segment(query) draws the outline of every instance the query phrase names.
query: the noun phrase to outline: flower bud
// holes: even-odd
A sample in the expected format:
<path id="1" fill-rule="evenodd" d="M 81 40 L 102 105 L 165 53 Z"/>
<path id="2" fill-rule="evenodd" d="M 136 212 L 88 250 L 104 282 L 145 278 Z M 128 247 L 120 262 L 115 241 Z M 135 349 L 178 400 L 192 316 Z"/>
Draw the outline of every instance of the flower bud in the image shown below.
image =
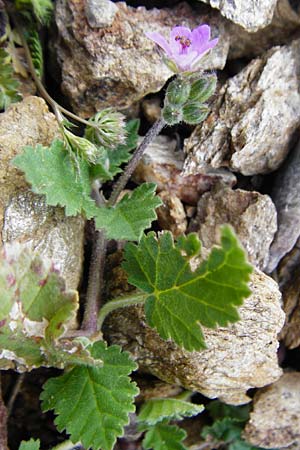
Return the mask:
<path id="1" fill-rule="evenodd" d="M 77 153 L 83 158 L 92 164 L 96 164 L 99 158 L 103 152 L 103 148 L 95 145 L 87 139 L 75 135 L 71 132 L 65 128 L 63 131 L 67 146 L 75 153 Z"/>
<path id="2" fill-rule="evenodd" d="M 126 136 L 125 119 L 124 115 L 109 108 L 97 112 L 95 116 L 89 120 L 94 126 L 87 127 L 85 131 L 85 137 L 95 144 L 103 146 L 107 148 L 114 148 L 120 144 L 124 144 L 126 141 Z"/>
<path id="3" fill-rule="evenodd" d="M 201 122 L 206 118 L 209 111 L 209 110 L 208 106 L 199 102 L 189 102 L 182 108 L 183 116 L 183 121 L 191 125 L 199 124 Z"/>
<path id="4" fill-rule="evenodd" d="M 191 89 L 190 90 L 189 99 L 195 102 L 205 103 L 213 94 L 215 91 L 217 83 L 217 77 L 213 75 L 213 76 L 208 77 L 204 78 L 201 78 L 192 83 Z"/>
<path id="5" fill-rule="evenodd" d="M 166 98 L 169 103 L 173 105 L 182 105 L 188 100 L 190 92 L 190 84 L 188 80 L 184 80 L 181 78 L 177 78 L 171 82 L 168 86 L 166 93 Z"/>
<path id="6" fill-rule="evenodd" d="M 175 125 L 181 122 L 182 120 L 182 106 L 177 107 L 173 105 L 167 103 L 164 107 L 162 111 L 162 116 L 166 123 L 170 126 Z"/>

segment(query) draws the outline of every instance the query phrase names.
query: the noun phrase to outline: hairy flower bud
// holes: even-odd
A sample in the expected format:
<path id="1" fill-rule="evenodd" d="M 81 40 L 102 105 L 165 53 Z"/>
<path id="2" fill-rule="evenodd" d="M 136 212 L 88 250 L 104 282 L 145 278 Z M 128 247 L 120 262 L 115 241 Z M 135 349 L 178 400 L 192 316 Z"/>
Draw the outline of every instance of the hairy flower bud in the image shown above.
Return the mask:
<path id="1" fill-rule="evenodd" d="M 188 102 L 183 108 L 182 113 L 183 111 L 183 121 L 191 125 L 199 124 L 201 122 L 206 118 L 209 111 L 209 109 L 207 105 L 197 102 Z"/>
<path id="2" fill-rule="evenodd" d="M 188 100 L 190 92 L 191 87 L 189 82 L 188 81 L 181 78 L 177 78 L 171 82 L 168 86 L 166 93 L 166 98 L 169 103 L 173 105 L 182 105 Z"/>
<path id="3" fill-rule="evenodd" d="M 190 90 L 189 98 L 190 100 L 203 103 L 207 101 L 214 93 L 216 89 L 217 81 L 217 77 L 214 75 L 211 76 L 203 77 L 199 79 L 192 83 Z"/>
<path id="4" fill-rule="evenodd" d="M 88 121 L 91 122 L 92 126 L 86 128 L 85 133 L 85 137 L 95 144 L 98 145 L 113 149 L 120 144 L 124 144 L 126 142 L 126 138 L 125 119 L 124 115 L 109 108 L 101 111 L 97 112 L 95 116 Z"/>
<path id="5" fill-rule="evenodd" d="M 77 136 L 65 128 L 64 128 L 63 132 L 67 146 L 75 153 L 77 153 L 83 158 L 92 164 L 96 164 L 99 158 L 103 152 L 103 148 L 94 144 L 87 139 L 82 137 Z"/>
<path id="6" fill-rule="evenodd" d="M 177 107 L 173 105 L 169 104 L 166 104 L 163 109 L 162 112 L 163 119 L 164 119 L 166 123 L 170 126 L 180 123 L 182 120 L 182 108 L 181 106 Z"/>

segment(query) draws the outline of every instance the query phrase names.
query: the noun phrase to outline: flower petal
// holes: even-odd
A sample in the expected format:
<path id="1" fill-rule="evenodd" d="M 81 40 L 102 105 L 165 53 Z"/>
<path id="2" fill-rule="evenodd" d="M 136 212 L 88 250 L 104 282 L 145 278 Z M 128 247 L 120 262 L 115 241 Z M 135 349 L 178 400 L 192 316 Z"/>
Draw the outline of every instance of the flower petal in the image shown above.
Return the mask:
<path id="1" fill-rule="evenodd" d="M 218 38 L 215 39 L 210 41 L 205 44 L 200 50 L 197 57 L 191 64 L 193 68 L 197 68 L 196 67 L 198 63 L 205 54 L 208 53 L 209 50 L 216 46 L 218 42 Z"/>
<path id="2" fill-rule="evenodd" d="M 197 53 L 196 51 L 192 51 L 187 54 L 173 55 L 172 58 L 176 63 L 179 68 L 183 70 L 188 70 L 190 69 L 193 62 L 197 57 Z"/>
<path id="3" fill-rule="evenodd" d="M 145 35 L 152 40 L 164 50 L 169 57 L 171 57 L 172 53 L 171 47 L 163 35 L 157 32 L 146 32 Z"/>
<path id="4" fill-rule="evenodd" d="M 195 49 L 197 48 L 195 47 L 202 45 L 208 41 L 209 41 L 210 37 L 210 26 L 206 24 L 205 24 L 195 28 L 192 32 L 192 44 Z"/>

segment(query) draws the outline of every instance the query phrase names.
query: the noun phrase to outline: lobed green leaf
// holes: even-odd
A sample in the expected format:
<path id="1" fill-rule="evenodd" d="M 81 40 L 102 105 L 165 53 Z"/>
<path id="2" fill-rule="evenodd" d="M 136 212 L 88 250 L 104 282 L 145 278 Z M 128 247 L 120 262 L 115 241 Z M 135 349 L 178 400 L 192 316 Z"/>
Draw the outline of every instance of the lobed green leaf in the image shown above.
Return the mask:
<path id="1" fill-rule="evenodd" d="M 105 229 L 107 239 L 130 240 L 139 240 L 144 230 L 150 226 L 152 221 L 156 219 L 155 208 L 161 205 L 161 201 L 159 197 L 155 196 L 156 185 L 152 183 L 144 183 L 134 190 L 131 195 L 127 194 L 113 207 L 102 207 L 97 209 L 95 216 L 95 220 L 96 228 L 101 229 Z"/>
<path id="2" fill-rule="evenodd" d="M 164 422 L 161 422 L 151 427 L 147 427 L 147 431 L 145 435 L 144 439 L 142 443 L 143 449 L 148 450 L 187 450 L 187 447 L 183 446 L 183 441 L 186 437 L 186 432 L 182 429 L 175 425 L 170 425 Z"/>
<path id="3" fill-rule="evenodd" d="M 128 274 L 129 282 L 149 295 L 146 301 L 145 308 L 147 321 L 151 327 L 156 328 L 162 339 L 172 339 L 179 345 L 190 351 L 205 348 L 204 338 L 199 324 L 212 328 L 218 325 L 224 326 L 239 319 L 237 308 L 251 292 L 247 285 L 252 268 L 247 262 L 245 254 L 233 232 L 229 226 L 223 226 L 221 233 L 221 245 L 212 249 L 207 259 L 201 263 L 196 270 L 192 271 L 189 262 L 191 256 L 181 249 L 192 247 L 191 254 L 195 253 L 197 246 L 195 242 L 197 236 L 181 238 L 179 245 L 174 244 L 171 233 L 167 232 L 161 235 L 158 240 L 153 232 L 143 236 L 139 244 L 128 243 L 125 248 L 125 261 L 122 265 Z"/>
<path id="4" fill-rule="evenodd" d="M 84 212 L 89 219 L 93 216 L 96 208 L 96 203 L 90 198 L 91 187 L 88 164 L 82 159 L 77 158 L 75 162 L 66 150 L 62 141 L 55 139 L 49 148 L 38 145 L 35 147 L 28 146 L 24 148 L 23 153 L 15 157 L 12 162 L 14 166 L 18 168 L 24 172 L 27 181 L 31 184 L 33 192 L 40 194 L 44 194 L 49 205 L 55 206 L 59 205 L 65 208 L 66 215 L 69 216 Z"/>
<path id="5" fill-rule="evenodd" d="M 105 342 L 97 341 L 91 349 L 92 357 L 103 360 L 103 367 L 76 367 L 59 377 L 48 380 L 41 395 L 43 412 L 53 409 L 57 417 L 55 421 L 59 431 L 66 430 L 71 436 L 73 442 L 80 441 L 87 448 L 93 448 L 93 450 L 112 450 L 117 438 L 123 435 L 124 426 L 128 424 L 128 414 L 135 411 L 133 402 L 138 390 L 135 383 L 130 382 L 129 374 L 136 369 L 136 365 L 130 358 L 128 353 L 122 351 L 119 346 L 106 347 Z"/>

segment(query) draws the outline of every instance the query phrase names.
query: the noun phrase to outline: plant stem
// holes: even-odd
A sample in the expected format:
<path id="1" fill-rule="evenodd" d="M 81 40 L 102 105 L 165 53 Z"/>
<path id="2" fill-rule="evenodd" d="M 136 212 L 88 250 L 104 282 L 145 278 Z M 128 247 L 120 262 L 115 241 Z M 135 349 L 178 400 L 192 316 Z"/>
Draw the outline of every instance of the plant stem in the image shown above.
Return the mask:
<path id="1" fill-rule="evenodd" d="M 25 378 L 25 373 L 23 373 L 19 375 L 14 385 L 8 401 L 7 404 L 7 413 L 8 417 L 10 416 L 12 411 L 15 400 L 18 395 Z"/>
<path id="2" fill-rule="evenodd" d="M 123 173 L 115 184 L 111 195 L 108 201 L 108 206 L 112 206 L 116 204 L 118 198 L 121 192 L 125 187 L 127 183 L 132 175 L 148 145 L 149 145 L 160 132 L 166 124 L 163 118 L 159 118 L 153 125 L 144 137 L 143 141 L 141 143 L 137 148 L 125 169 Z"/>
<path id="3" fill-rule="evenodd" d="M 148 295 L 149 294 L 141 293 L 134 293 L 134 294 L 127 296 L 117 298 L 108 302 L 102 307 L 98 317 L 98 329 L 100 330 L 102 326 L 104 321 L 108 314 L 117 309 L 133 305 L 140 303 L 144 303 Z"/>
<path id="4" fill-rule="evenodd" d="M 103 230 L 95 230 L 95 238 L 93 244 L 90 267 L 89 268 L 88 285 L 86 297 L 86 302 L 82 326 L 82 330 L 86 330 L 91 332 L 91 334 L 96 333 L 98 329 L 97 323 L 101 297 L 101 293 L 103 285 L 103 277 L 107 245 L 107 241 Z M 99 191 L 99 183 L 95 182 L 93 190 L 93 196 L 98 207 L 103 206 L 104 201 Z"/>

